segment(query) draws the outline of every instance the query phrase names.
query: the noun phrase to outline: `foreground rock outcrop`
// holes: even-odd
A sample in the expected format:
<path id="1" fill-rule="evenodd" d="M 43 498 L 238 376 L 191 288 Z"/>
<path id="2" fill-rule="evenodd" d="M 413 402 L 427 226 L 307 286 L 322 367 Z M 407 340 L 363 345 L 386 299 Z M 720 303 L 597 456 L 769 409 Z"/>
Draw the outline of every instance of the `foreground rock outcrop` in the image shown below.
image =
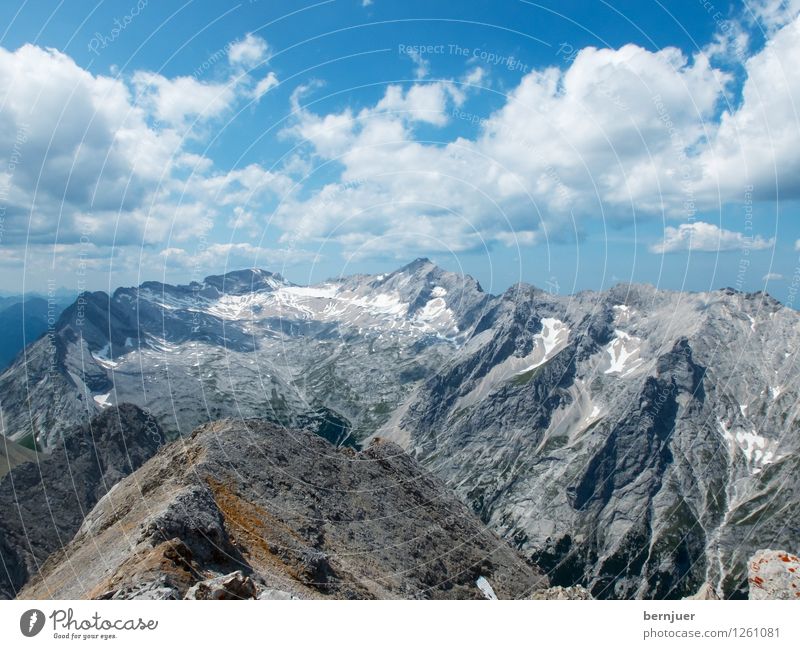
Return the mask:
<path id="1" fill-rule="evenodd" d="M 394 444 L 378 441 L 359 453 L 346 448 L 338 449 L 311 432 L 286 430 L 259 420 L 226 420 L 202 426 L 187 438 L 176 441 L 109 492 L 89 514 L 72 542 L 49 559 L 40 573 L 22 592 L 20 598 L 156 598 L 161 599 L 292 598 L 484 598 L 488 581 L 498 598 L 522 598 L 547 585 L 547 580 L 485 526 L 437 479 L 430 476 Z"/>
<path id="2" fill-rule="evenodd" d="M 578 585 L 566 587 L 560 586 L 555 586 L 535 592 L 530 599 L 537 600 L 593 600 L 591 593 L 584 587 Z"/>
<path id="3" fill-rule="evenodd" d="M 86 514 L 117 482 L 137 469 L 163 445 L 163 435 L 156 421 L 137 407 L 129 404 L 109 409 L 84 426 L 79 426 L 68 432 L 49 454 L 40 453 L 35 459 L 16 466 L 0 481 L 0 598 L 13 598 L 29 578 L 37 572 L 48 556 L 68 543 L 80 527 Z"/>
<path id="4" fill-rule="evenodd" d="M 800 599 L 800 558 L 793 554 L 785 552 L 766 549 L 756 553 L 750 560 L 748 577 L 749 587 L 749 600 L 795 600 Z"/>

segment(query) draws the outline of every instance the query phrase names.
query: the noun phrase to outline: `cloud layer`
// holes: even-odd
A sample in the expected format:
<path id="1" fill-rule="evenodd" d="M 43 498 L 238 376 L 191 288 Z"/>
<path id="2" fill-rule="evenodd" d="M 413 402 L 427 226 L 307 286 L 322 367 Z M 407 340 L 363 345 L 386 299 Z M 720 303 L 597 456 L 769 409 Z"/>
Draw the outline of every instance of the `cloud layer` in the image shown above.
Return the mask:
<path id="1" fill-rule="evenodd" d="M 207 235 L 230 206 L 285 192 L 291 184 L 287 178 L 254 165 L 228 171 L 217 170 L 212 160 L 198 153 L 215 125 L 241 104 L 259 98 L 279 82 L 272 70 L 260 82 L 233 66 L 227 70 L 227 78 L 211 82 L 185 76 L 170 78 L 151 71 L 137 71 L 127 77 L 92 75 L 58 50 L 26 45 L 13 52 L 0 48 L 0 87 L 7 89 L 0 112 L 0 130 L 4 141 L 17 144 L 0 166 L 3 217 L 2 242 L 6 249 L 25 246 L 26 255 L 4 255 L 3 263 L 15 265 L 21 257 L 36 265 L 42 259 L 87 258 L 86 251 L 104 251 L 107 264 L 128 255 L 133 262 L 156 252 L 158 247 Z M 251 35 L 229 47 L 231 66 L 258 64 L 268 50 L 263 40 Z"/>
<path id="2" fill-rule="evenodd" d="M 764 2 L 761 7 L 772 32 L 765 48 L 744 61 L 746 76 L 739 103 L 731 103 L 734 76 L 701 51 L 690 57 L 672 47 L 653 52 L 632 44 L 616 49 L 585 48 L 564 67 L 531 71 L 507 94 L 502 108 L 483 116 L 461 109 L 476 87 L 462 79 L 420 81 L 405 87 L 390 85 L 377 103 L 361 110 L 318 114 L 311 108 L 296 107 L 296 124 L 289 131 L 319 167 L 341 167 L 341 176 L 309 198 L 288 197 L 275 216 L 289 239 L 339 242 L 357 254 L 375 249 L 381 254 L 393 246 L 404 256 L 422 240 L 433 250 L 467 250 L 483 246 L 543 243 L 594 218 L 623 223 L 643 218 L 692 223 L 698 212 L 748 200 L 781 200 L 800 196 L 800 122 L 796 111 L 800 92 L 800 68 L 788 62 L 800 59 L 800 20 L 779 23 L 787 14 Z M 418 137 L 424 126 L 458 126 L 459 121 L 480 125 L 476 137 L 430 142 Z M 688 241 L 687 233 L 707 234 L 701 222 L 692 228 L 668 226 L 666 248 Z M 736 234 L 721 231 L 718 243 L 724 249 L 737 245 Z M 480 91 L 494 93 L 487 80 Z"/>
<path id="3" fill-rule="evenodd" d="M 752 250 L 763 250 L 775 246 L 775 239 L 765 239 L 760 236 L 747 236 L 739 232 L 735 232 L 723 229 L 713 224 L 704 222 L 694 222 L 690 224 L 682 224 L 677 227 L 666 227 L 663 241 L 650 246 L 651 252 L 662 254 L 686 251 L 705 252 L 723 252 L 747 249 Z"/>
<path id="4" fill-rule="evenodd" d="M 800 198 L 800 65 L 799 3 L 758 0 L 738 27 L 750 20 L 764 29 L 766 45 L 740 62 L 746 79 L 739 88 L 726 57 L 732 48 L 748 53 L 746 32 L 727 32 L 703 50 L 690 55 L 670 46 L 654 52 L 630 43 L 617 49 L 585 48 L 553 66 L 526 73 L 515 87 L 502 94 L 490 70 L 472 65 L 459 78 L 431 79 L 428 61 L 408 60 L 418 78 L 409 84 L 388 84 L 374 103 L 325 112 L 322 86 L 313 82 L 296 89 L 281 136 L 294 148 L 277 169 L 254 164 L 221 171 L 204 148 L 221 124 L 243 106 L 260 101 L 281 83 L 267 66 L 271 50 L 265 41 L 252 33 L 229 45 L 221 73 L 213 81 L 143 70 L 117 77 L 90 74 L 59 51 L 26 45 L 13 52 L 0 48 L 0 87 L 9 88 L 0 111 L 0 129 L 6 142 L 22 142 L 12 166 L 8 157 L 1 169 L 4 246 L 50 246 L 65 254 L 86 239 L 99 249 L 115 246 L 119 259 L 153 258 L 188 267 L 191 257 L 208 256 L 209 245 L 199 254 L 191 247 L 216 230 L 214 244 L 242 257 L 260 252 L 280 257 L 282 249 L 300 250 L 333 243 L 348 255 L 406 257 L 423 252 L 545 245 L 598 219 L 622 226 L 642 219 L 665 224 L 663 240 L 646 242 L 653 253 L 769 248 L 776 242 L 695 219 L 698 213 L 752 197 L 756 202 Z M 275 229 L 270 250 L 258 243 L 268 227 Z M 483 115 L 475 107 L 488 97 L 497 108 Z"/>

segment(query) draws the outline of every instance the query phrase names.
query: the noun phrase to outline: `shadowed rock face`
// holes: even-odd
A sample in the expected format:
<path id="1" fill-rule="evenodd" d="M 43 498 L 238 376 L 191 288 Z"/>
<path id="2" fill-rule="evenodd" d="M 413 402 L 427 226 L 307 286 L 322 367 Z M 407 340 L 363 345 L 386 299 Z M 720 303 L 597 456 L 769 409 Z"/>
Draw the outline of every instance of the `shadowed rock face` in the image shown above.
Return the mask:
<path id="1" fill-rule="evenodd" d="M 0 598 L 13 598 L 28 579 L 36 574 L 48 556 L 68 543 L 80 527 L 84 517 L 115 484 L 138 468 L 157 451 L 163 442 L 161 431 L 154 419 L 135 406 L 125 404 L 117 408 L 108 409 L 85 426 L 74 429 L 48 454 L 39 453 L 36 459 L 18 466 L 0 480 L 0 592 Z"/>
<path id="2" fill-rule="evenodd" d="M 71 544 L 50 559 L 42 571 L 22 592 L 20 598 L 165 598 L 237 596 L 325 598 L 484 598 L 476 580 L 483 576 L 501 599 L 523 597 L 548 583 L 510 547 L 487 528 L 436 479 L 425 472 L 395 444 L 377 441 L 360 453 L 334 447 L 314 433 L 282 429 L 258 420 L 225 421 L 205 425 L 186 438 L 171 444 L 105 496 L 89 514 Z"/>

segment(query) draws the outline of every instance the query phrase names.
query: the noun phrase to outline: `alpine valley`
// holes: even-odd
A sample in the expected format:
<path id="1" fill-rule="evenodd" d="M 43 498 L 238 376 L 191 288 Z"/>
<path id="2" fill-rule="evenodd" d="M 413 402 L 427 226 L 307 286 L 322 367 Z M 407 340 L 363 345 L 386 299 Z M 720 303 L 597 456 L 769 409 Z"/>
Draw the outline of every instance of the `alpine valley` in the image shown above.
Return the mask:
<path id="1" fill-rule="evenodd" d="M 247 566 L 236 583 L 254 593 L 269 586 L 272 573 L 287 596 L 482 596 L 494 587 L 501 597 L 526 597 L 545 586 L 586 588 L 594 598 L 748 597 L 748 559 L 765 547 L 797 552 L 800 535 L 800 427 L 797 383 L 800 316 L 764 293 L 748 294 L 729 289 L 703 293 L 669 292 L 638 284 L 562 297 L 521 283 L 495 297 L 473 280 L 420 259 L 390 274 L 336 278 L 315 286 L 296 286 L 277 274 L 257 269 L 237 271 L 180 286 L 152 282 L 107 293 L 84 293 L 62 314 L 56 328 L 26 348 L 0 377 L 0 402 L 7 474 L 0 483 L 4 530 L 18 513 L 5 492 L 26 493 L 29 518 L 59 529 L 41 535 L 40 548 L 25 547 L 25 530 L 0 544 L 6 569 L 0 591 L 10 597 L 39 573 L 26 592 L 33 596 L 122 596 L 133 593 L 197 594 L 197 578 L 135 580 L 121 546 L 107 574 L 82 575 L 83 590 L 68 582 L 75 564 L 89 566 L 92 546 L 114 524 L 145 529 L 148 548 L 176 556 L 207 576 Z M 246 510 L 270 521 L 273 546 L 297 545 L 297 555 L 278 571 L 272 553 L 222 526 Z M 195 511 L 242 562 L 214 571 L 208 566 L 225 563 L 188 533 L 190 521 L 177 521 L 174 511 Z M 30 485 L 43 480 L 82 492 L 72 514 L 53 516 L 44 508 L 62 506 Z M 423 518 L 438 530 L 423 548 L 410 547 L 400 530 L 417 527 Z M 135 511 L 138 491 L 150 493 L 169 515 Z M 454 546 L 460 554 L 421 571 L 418 565 L 444 555 Z M 253 453 L 236 444 L 259 430 Z M 303 486 L 274 489 L 289 474 Z M 370 547 L 383 547 L 381 559 L 363 560 Z M 359 485 L 368 485 L 383 495 L 359 496 Z M 266 578 L 242 586 L 250 569 Z M 396 518 L 396 529 L 375 523 L 383 516 Z M 283 515 L 302 510 L 305 523 Z M 406 570 L 409 582 L 392 580 Z M 362 557 L 345 561 L 348 550 Z"/>

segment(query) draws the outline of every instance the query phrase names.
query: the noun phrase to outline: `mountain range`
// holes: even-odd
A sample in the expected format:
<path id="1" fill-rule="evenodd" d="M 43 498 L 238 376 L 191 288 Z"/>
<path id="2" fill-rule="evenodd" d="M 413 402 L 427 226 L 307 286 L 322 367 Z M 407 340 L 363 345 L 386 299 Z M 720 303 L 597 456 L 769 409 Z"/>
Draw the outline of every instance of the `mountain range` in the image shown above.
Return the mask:
<path id="1" fill-rule="evenodd" d="M 767 295 L 725 289 L 703 293 L 668 292 L 644 285 L 619 285 L 607 291 L 561 296 L 519 283 L 500 295 L 487 294 L 475 280 L 420 259 L 392 273 L 336 278 L 314 286 L 299 286 L 260 268 L 237 271 L 181 286 L 147 282 L 138 287 L 82 294 L 61 316 L 52 334 L 35 341 L 0 377 L 3 434 L 13 442 L 52 456 L 94 417 L 131 403 L 171 441 L 211 422 L 262 419 L 273 445 L 281 444 L 277 430 L 313 432 L 343 453 L 375 453 L 375 443 L 400 449 L 449 490 L 494 533 L 557 586 L 583 585 L 597 598 L 677 598 L 712 592 L 715 597 L 747 597 L 747 559 L 759 548 L 777 547 L 795 551 L 799 537 L 797 481 L 799 451 L 796 352 L 800 345 L 800 317 Z M 226 439 L 247 431 L 228 423 Z M 244 500 L 270 510 L 251 494 Z M 180 595 L 190 583 L 173 583 Z M 404 593 L 421 588 L 417 580 Z"/>

